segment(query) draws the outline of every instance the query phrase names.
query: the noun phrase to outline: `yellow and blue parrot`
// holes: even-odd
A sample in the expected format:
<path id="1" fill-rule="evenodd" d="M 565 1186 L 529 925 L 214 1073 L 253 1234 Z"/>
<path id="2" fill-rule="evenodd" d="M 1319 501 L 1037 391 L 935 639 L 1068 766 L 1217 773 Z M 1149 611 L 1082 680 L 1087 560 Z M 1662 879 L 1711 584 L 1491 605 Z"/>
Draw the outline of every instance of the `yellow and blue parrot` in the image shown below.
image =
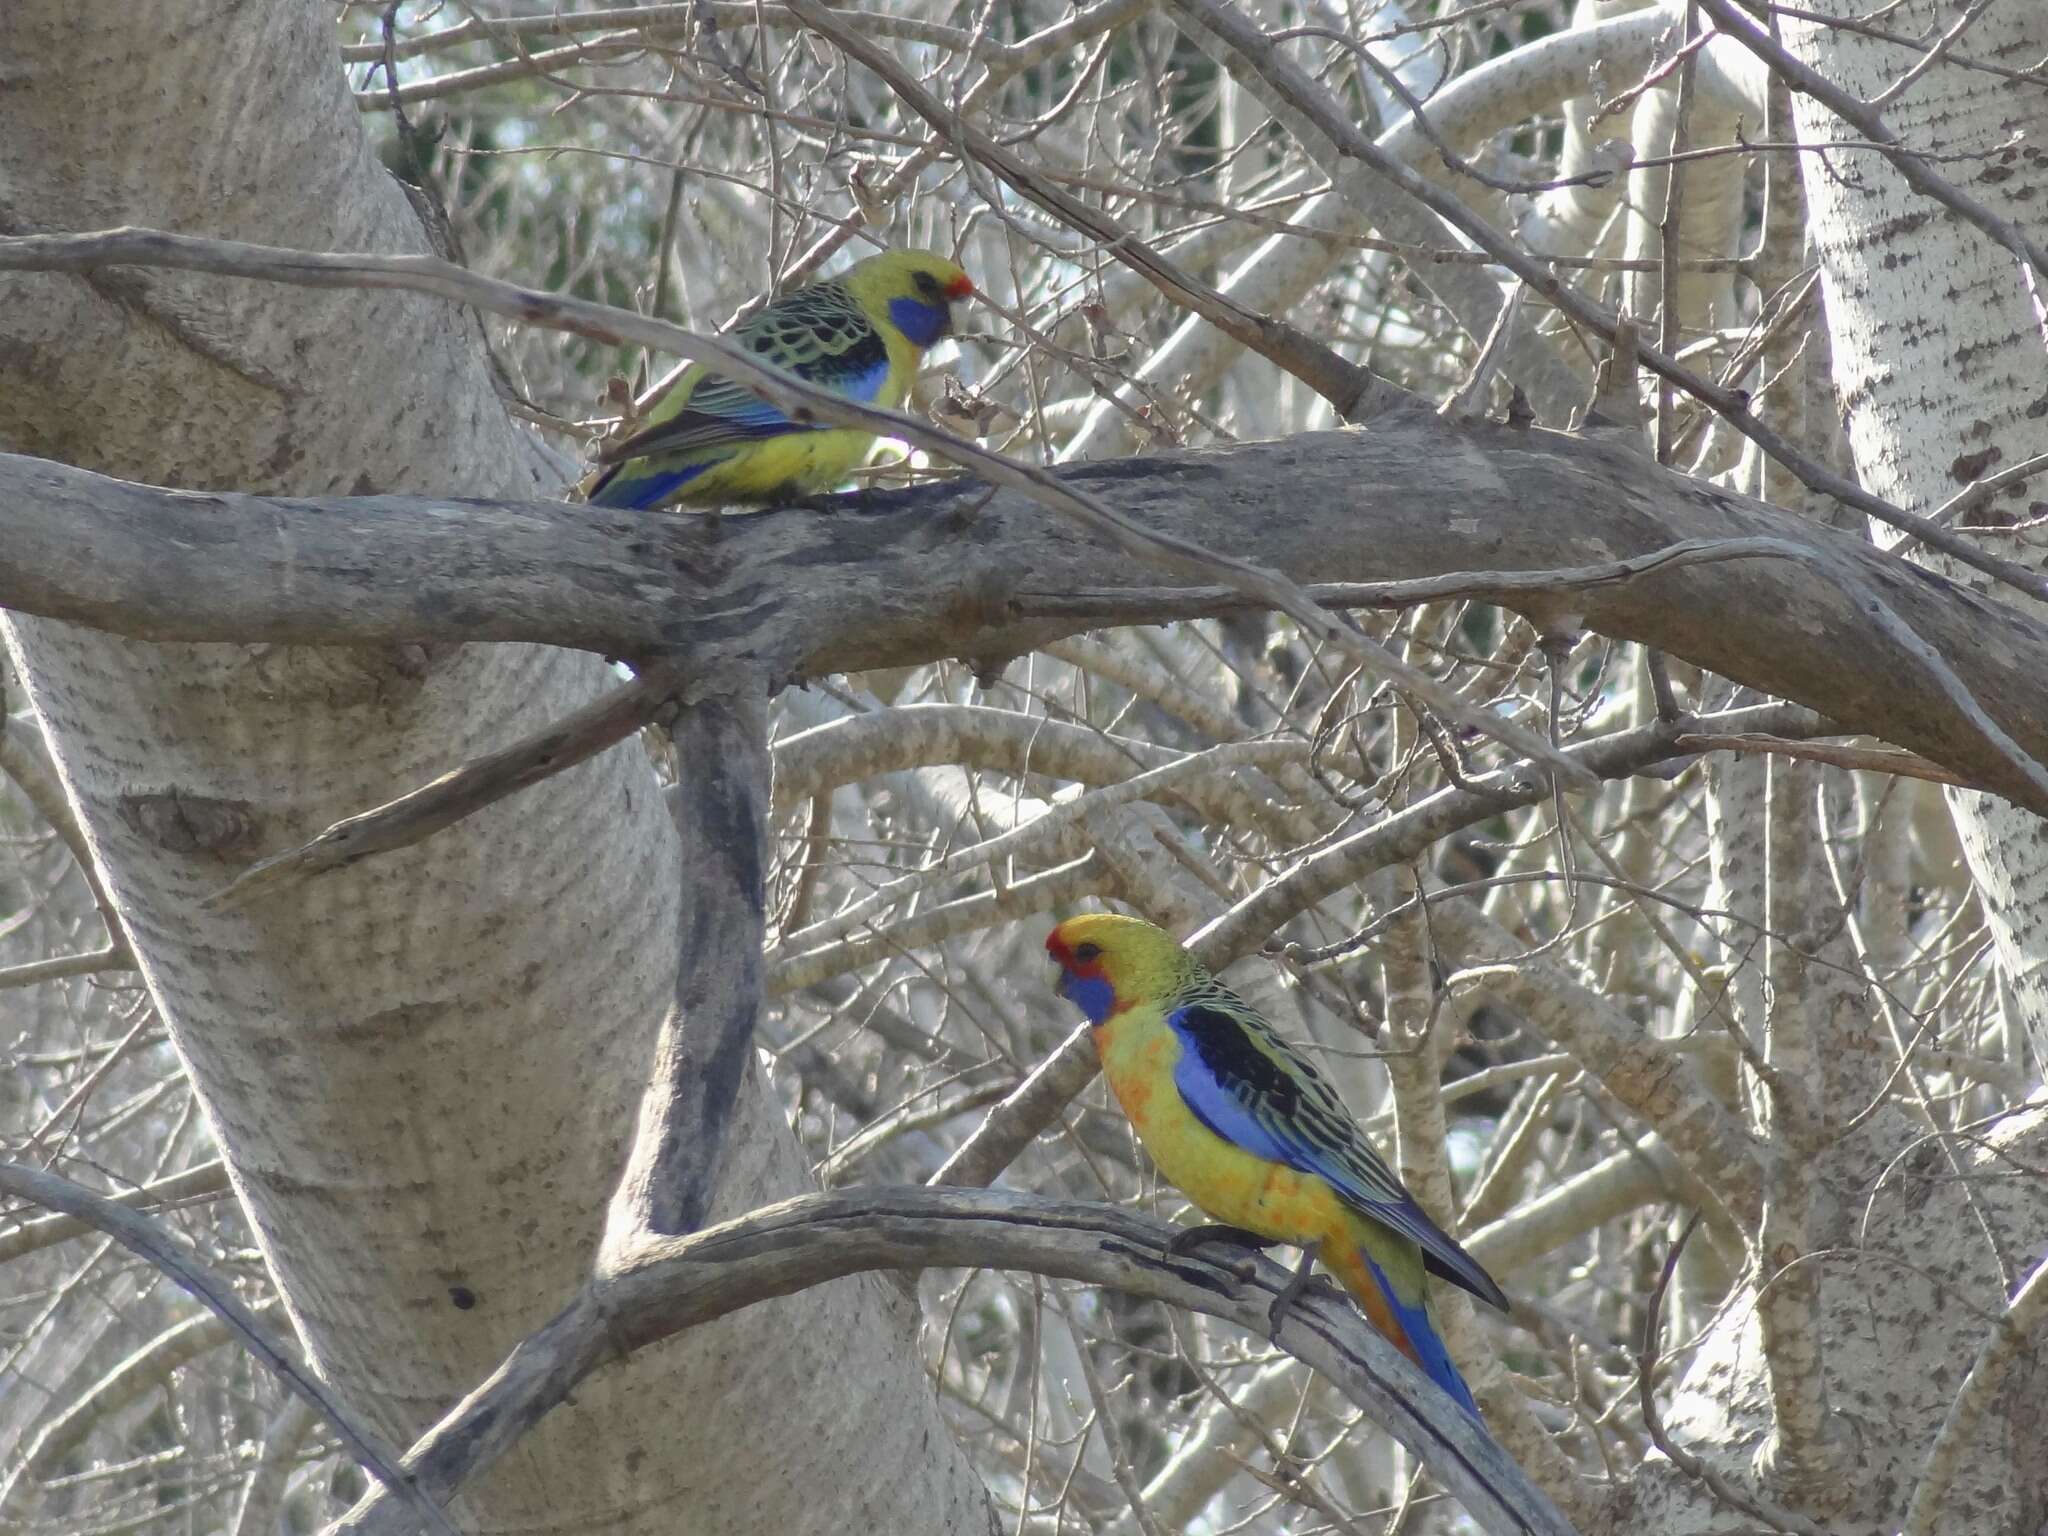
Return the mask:
<path id="1" fill-rule="evenodd" d="M 597 471 L 585 481 L 585 500 L 596 505 L 635 508 L 763 504 L 832 489 L 865 459 L 875 439 L 870 432 L 791 421 L 779 408 L 702 364 L 688 364 L 665 379 L 637 431 L 600 449 Z M 857 402 L 895 409 L 905 403 L 925 350 L 953 331 L 952 304 L 975 293 L 962 268 L 929 251 L 903 249 L 868 257 L 839 276 L 808 285 L 761 309 L 735 331 L 731 340 L 776 366 Z"/>
<path id="2" fill-rule="evenodd" d="M 1216 979 L 1171 936 L 1147 921 L 1111 914 L 1087 914 L 1062 922 L 1045 943 L 1060 972 L 1058 991 L 1087 1015 L 1109 1085 L 1161 1174 L 1227 1230 L 1198 1229 L 1190 1236 L 1231 1235 L 1301 1247 L 1305 1256 L 1294 1281 L 1274 1304 L 1274 1322 L 1305 1283 L 1311 1262 L 1319 1259 L 1358 1301 L 1372 1325 L 1476 1418 L 1477 1406 L 1449 1355 L 1432 1316 L 1427 1275 L 1434 1272 L 1504 1312 L 1509 1301 L 1486 1271 L 1420 1207 L 1366 1140 L 1328 1080 L 1255 1011 Z"/>

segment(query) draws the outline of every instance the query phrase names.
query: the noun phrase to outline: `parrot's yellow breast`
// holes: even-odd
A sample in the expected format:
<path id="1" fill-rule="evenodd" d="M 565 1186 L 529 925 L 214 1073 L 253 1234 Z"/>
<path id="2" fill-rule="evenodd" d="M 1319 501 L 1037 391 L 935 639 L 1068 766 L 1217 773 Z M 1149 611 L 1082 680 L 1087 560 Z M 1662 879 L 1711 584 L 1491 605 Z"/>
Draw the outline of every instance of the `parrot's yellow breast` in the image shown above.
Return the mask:
<path id="1" fill-rule="evenodd" d="M 875 440 L 872 434 L 850 429 L 795 431 L 747 445 L 689 482 L 686 500 L 707 505 L 729 499 L 768 502 L 782 496 L 801 496 L 833 490 L 867 459 Z"/>
<path id="2" fill-rule="evenodd" d="M 1113 1018 L 1093 1032 L 1106 1079 L 1160 1173 L 1211 1218 L 1276 1241 L 1307 1247 L 1350 1229 L 1350 1213 L 1326 1181 L 1242 1149 L 1211 1131 L 1189 1108 L 1172 1079 L 1183 1047 L 1171 1027 L 1128 1014 Z"/>

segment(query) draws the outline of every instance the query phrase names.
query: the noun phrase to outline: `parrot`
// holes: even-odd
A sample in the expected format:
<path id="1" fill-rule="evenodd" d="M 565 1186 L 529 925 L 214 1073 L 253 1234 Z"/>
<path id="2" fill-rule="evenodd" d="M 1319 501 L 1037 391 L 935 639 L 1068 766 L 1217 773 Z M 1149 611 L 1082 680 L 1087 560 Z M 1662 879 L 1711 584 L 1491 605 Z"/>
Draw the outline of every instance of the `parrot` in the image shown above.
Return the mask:
<path id="1" fill-rule="evenodd" d="M 836 487 L 868 455 L 875 437 L 867 431 L 791 421 L 781 410 L 705 364 L 692 362 L 663 379 L 636 431 L 599 449 L 597 469 L 583 482 L 584 498 L 589 504 L 624 508 L 754 506 L 804 497 Z M 929 251 L 899 248 L 863 259 L 841 275 L 799 288 L 758 311 L 734 331 L 732 341 L 774 365 L 856 402 L 896 409 L 907 399 L 924 351 L 954 330 L 953 305 L 976 292 L 967 274 L 957 264 Z"/>
<path id="2" fill-rule="evenodd" d="M 1261 1247 L 1276 1241 L 1303 1249 L 1301 1266 L 1271 1308 L 1274 1331 L 1319 1259 L 1358 1301 L 1372 1325 L 1476 1420 L 1479 1412 L 1435 1325 L 1427 1279 L 1433 1273 L 1506 1313 L 1509 1300 L 1485 1270 L 1423 1210 L 1370 1145 L 1325 1076 L 1167 932 L 1144 920 L 1106 912 L 1070 917 L 1050 931 L 1045 946 L 1059 969 L 1057 991 L 1086 1014 L 1109 1086 L 1161 1174 L 1222 1227 L 1191 1228 L 1175 1240 L 1230 1239 Z"/>

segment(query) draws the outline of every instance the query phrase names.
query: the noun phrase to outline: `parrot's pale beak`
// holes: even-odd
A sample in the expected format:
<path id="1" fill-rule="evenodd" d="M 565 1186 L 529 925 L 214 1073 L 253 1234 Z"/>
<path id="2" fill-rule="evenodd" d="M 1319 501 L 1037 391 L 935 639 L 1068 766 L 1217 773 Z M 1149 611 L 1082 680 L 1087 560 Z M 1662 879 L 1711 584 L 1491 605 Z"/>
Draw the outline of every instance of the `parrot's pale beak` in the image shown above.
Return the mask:
<path id="1" fill-rule="evenodd" d="M 949 334 L 959 334 L 965 319 L 965 305 L 978 295 L 970 281 L 962 278 L 950 284 L 946 291 Z"/>

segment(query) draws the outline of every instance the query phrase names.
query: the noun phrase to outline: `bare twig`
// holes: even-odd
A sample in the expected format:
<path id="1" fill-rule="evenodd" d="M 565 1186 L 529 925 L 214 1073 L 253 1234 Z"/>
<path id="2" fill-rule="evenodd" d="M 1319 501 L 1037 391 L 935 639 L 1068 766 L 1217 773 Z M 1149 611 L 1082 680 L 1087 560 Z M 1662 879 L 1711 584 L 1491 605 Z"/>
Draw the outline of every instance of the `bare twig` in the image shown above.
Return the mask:
<path id="1" fill-rule="evenodd" d="M 221 1319 L 241 1343 L 331 1424 L 356 1461 L 377 1478 L 410 1514 L 446 1536 L 456 1535 L 443 1514 L 396 1465 L 396 1459 L 378 1444 L 373 1431 L 359 1426 L 312 1373 L 272 1341 L 263 1327 L 233 1293 L 232 1285 L 210 1273 L 166 1230 L 142 1214 L 59 1175 L 12 1161 L 0 1161 L 0 1192 L 73 1217 L 103 1233 L 172 1280 Z"/>
<path id="2" fill-rule="evenodd" d="M 118 1195 L 105 1197 L 118 1206 L 151 1212 L 216 1197 L 231 1189 L 224 1162 L 216 1159 Z M 24 1255 L 99 1230 L 90 1223 L 74 1217 L 59 1215 L 28 1222 L 0 1237 L 0 1265 Z"/>
<path id="3" fill-rule="evenodd" d="M 1330 608 L 1402 609 L 1461 597 L 1501 602 L 1627 583 L 1658 570 L 1745 559 L 1811 560 L 1811 552 L 1787 540 L 1766 537 L 1690 540 L 1642 555 L 1581 566 L 1525 571 L 1464 571 L 1404 581 L 1311 584 L 1304 589 Z M 1011 609 L 1023 617 L 1050 616 L 1099 620 L 1108 625 L 1211 616 L 1232 604 L 1228 588 L 1119 588 L 1109 590 L 1019 591 L 1010 599 Z"/>
<path id="4" fill-rule="evenodd" d="M 260 861 L 201 904 L 208 909 L 230 909 L 295 888 L 306 881 L 371 856 L 409 846 L 501 800 L 589 760 L 660 717 L 682 687 L 690 669 L 679 660 L 652 661 L 632 680 L 553 724 L 503 748 L 482 755 L 395 800 L 335 823 L 309 842 Z"/>
<path id="5" fill-rule="evenodd" d="M 1099 1056 L 1088 1024 L 1078 1026 L 1023 1082 L 995 1107 L 930 1178 L 931 1186 L 985 1187 L 993 1182 L 1037 1136 L 1056 1122 L 1067 1107 L 1099 1073 Z"/>
<path id="6" fill-rule="evenodd" d="M 1701 1218 L 1695 1210 L 1671 1247 L 1645 1311 L 1643 1343 L 1637 1361 L 1638 1398 L 1645 1428 L 1656 1448 L 1681 1470 L 1703 1484 L 1721 1502 L 1788 1536 L 1832 1536 L 1826 1528 L 1799 1514 L 1782 1509 L 1735 1485 L 1710 1464 L 1671 1441 L 1655 1402 L 1654 1381 L 1660 1350 L 1662 1304 L 1681 1255 Z"/>
<path id="7" fill-rule="evenodd" d="M 1793 86 L 1794 90 L 1813 98 L 1877 146 L 1910 187 L 1959 215 L 2028 266 L 2043 280 L 2048 280 L 2048 252 L 2019 226 L 1968 195 L 1931 169 L 1926 158 L 1905 146 L 1874 107 L 1854 97 L 1793 56 L 1731 0 L 1695 0 L 1721 30 L 1730 34 Z"/>
<path id="8" fill-rule="evenodd" d="M 22 1507 L 15 1494 L 39 1482 L 46 1489 L 58 1478 L 63 1462 L 109 1418 L 151 1394 L 162 1393 L 174 1374 L 233 1342 L 233 1330 L 217 1316 L 202 1309 L 165 1328 L 136 1347 L 91 1384 L 76 1393 L 17 1446 L 0 1478 L 0 1507 L 12 1511 Z M 287 1401 L 303 1407 L 303 1399 L 292 1395 Z"/>
<path id="9" fill-rule="evenodd" d="M 1482 343 L 1467 377 L 1440 409 L 1440 413 L 1455 416 L 1479 415 L 1484 411 L 1491 381 L 1505 354 L 1507 343 L 1518 321 L 1528 289 L 1518 283 L 1500 310 Z"/>
<path id="10" fill-rule="evenodd" d="M 1256 313 L 1190 274 L 1107 215 L 1078 201 L 996 142 L 969 126 L 920 83 L 915 74 L 837 13 L 814 0 L 787 0 L 789 11 L 877 75 L 933 129 L 1041 207 L 1098 242 L 1180 306 L 1197 314 L 1322 394 L 1342 420 L 1362 420 L 1409 400 L 1406 392 L 1338 355 L 1334 350 L 1286 321 Z"/>
<path id="11" fill-rule="evenodd" d="M 1452 194 L 1381 150 L 1335 103 L 1328 90 L 1282 56 L 1261 29 L 1227 0 L 1162 0 L 1184 26 L 1213 36 L 1244 57 L 1285 103 L 1315 124 L 1343 158 L 1360 162 L 1433 210 L 1576 322 L 1612 342 L 1617 321 L 1612 314 L 1558 278 L 1539 257 L 1529 253 Z M 1811 488 L 1891 526 L 1915 533 L 1931 547 L 2035 597 L 2048 601 L 2048 576 L 1975 548 L 1968 540 L 1893 505 L 1804 454 L 1752 411 L 1745 394 L 1698 375 L 1659 348 L 1641 345 L 1642 363 L 1706 404 Z M 1723 0 L 1707 0 L 1718 16 Z"/>
<path id="12" fill-rule="evenodd" d="M 1725 751 L 1768 754 L 1813 761 L 1848 770 L 1875 772 L 1943 784 L 1978 788 L 1961 776 L 1914 753 L 1890 749 L 1857 747 L 1833 742 L 1802 742 L 1763 734 L 1713 733 L 1688 731 L 1678 737 L 1675 746 L 1682 751 Z"/>
<path id="13" fill-rule="evenodd" d="M 0 658 L 0 773 L 10 778 L 70 851 L 91 893 L 111 941 L 106 950 L 128 957 L 127 937 L 111 898 L 104 885 L 86 837 L 33 722 L 8 720 L 4 704 L 5 689 L 4 658 Z"/>
<path id="14" fill-rule="evenodd" d="M 1302 911 L 1378 869 L 1411 859 L 1457 828 L 1550 797 L 1550 785 L 1533 781 L 1496 789 L 1489 785 L 1444 788 L 1395 816 L 1305 858 L 1193 936 L 1189 942 L 1209 967 L 1219 970 L 1254 951 Z M 981 1184 L 993 1179 L 1037 1136 L 1047 1130 L 1096 1076 L 1100 1065 L 1086 1024 L 1077 1028 L 1008 1098 L 1001 1102 L 932 1179 L 933 1184 Z M 1597 774 L 1622 778 L 1674 753 L 1678 725 L 1658 722 L 1570 748 Z M 1806 715 L 1782 705 L 1725 716 L 1761 724 L 1767 715 L 1778 733 L 1794 729 Z"/>
<path id="15" fill-rule="evenodd" d="M 104 972 L 134 970 L 135 963 L 125 943 L 118 943 L 95 951 L 31 961 L 0 969 L 0 991 Z"/>
<path id="16" fill-rule="evenodd" d="M 1684 160 L 1690 147 L 1691 111 L 1696 82 L 1700 33 L 1696 8 L 1688 3 L 1684 16 L 1683 62 L 1679 69 L 1670 153 L 1672 161 L 1666 183 L 1666 197 L 1659 230 L 1659 347 L 1667 354 L 1676 355 L 1680 339 L 1677 263 L 1685 184 Z M 1671 380 L 1661 378 L 1657 396 L 1655 445 L 1659 463 L 1672 464 L 1675 457 L 1675 397 Z"/>

